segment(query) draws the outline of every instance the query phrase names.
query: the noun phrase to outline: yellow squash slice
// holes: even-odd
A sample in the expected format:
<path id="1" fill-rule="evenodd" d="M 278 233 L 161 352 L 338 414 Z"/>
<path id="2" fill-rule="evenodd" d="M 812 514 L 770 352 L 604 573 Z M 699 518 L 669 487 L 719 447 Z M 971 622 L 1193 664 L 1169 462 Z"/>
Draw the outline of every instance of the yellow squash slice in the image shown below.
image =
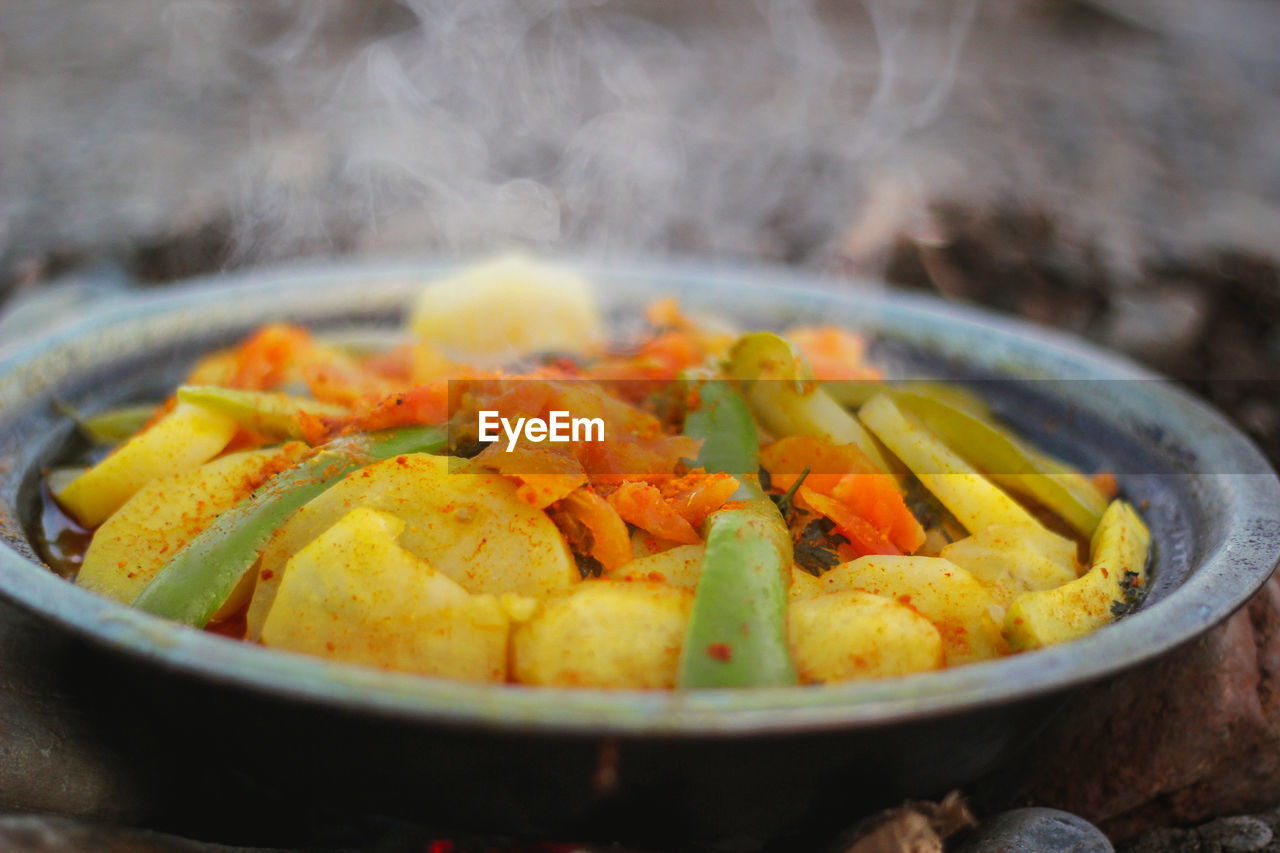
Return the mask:
<path id="1" fill-rule="evenodd" d="M 233 419 L 191 404 L 179 403 L 171 412 L 123 444 L 103 460 L 69 483 L 56 496 L 59 502 L 78 522 L 87 527 L 97 527 L 148 482 L 162 475 L 190 470 L 212 458 L 228 444 L 238 427 Z"/>
<path id="2" fill-rule="evenodd" d="M 1085 575 L 1057 588 L 1025 593 L 1015 598 L 1006 615 L 1005 634 L 1013 650 L 1033 649 L 1074 639 L 1112 622 L 1114 605 L 1127 603 L 1127 596 L 1146 583 L 1146 563 L 1150 537 L 1148 529 L 1128 503 L 1117 499 L 1108 506 L 1091 541 L 1091 567 Z"/>

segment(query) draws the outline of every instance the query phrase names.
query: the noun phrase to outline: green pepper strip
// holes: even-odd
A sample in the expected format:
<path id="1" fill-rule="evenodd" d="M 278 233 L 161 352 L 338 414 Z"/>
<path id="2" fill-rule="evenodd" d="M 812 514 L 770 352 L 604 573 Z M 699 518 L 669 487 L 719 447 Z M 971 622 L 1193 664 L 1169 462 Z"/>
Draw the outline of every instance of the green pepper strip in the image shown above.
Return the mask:
<path id="1" fill-rule="evenodd" d="M 786 604 L 793 545 L 785 521 L 748 472 L 758 469 L 758 443 L 754 421 L 742 396 L 727 382 L 707 382 L 698 389 L 702 404 L 686 418 L 685 433 L 704 439 L 698 461 L 710 460 L 739 476 L 743 484 L 731 505 L 712 514 L 706 524 L 706 551 L 678 670 L 677 686 L 683 688 L 791 685 L 799 680 L 790 653 L 786 628 Z"/>
<path id="2" fill-rule="evenodd" d="M 694 381 L 693 377 L 686 376 L 698 397 L 699 405 L 685 413 L 684 434 L 703 440 L 695 464 L 711 472 L 729 473 L 740 479 L 740 490 L 732 496 L 735 501 L 762 498 L 764 494 L 754 480 L 759 468 L 759 445 L 756 426 L 745 399 L 729 382 L 721 380 Z"/>
<path id="3" fill-rule="evenodd" d="M 979 395 L 959 385 L 929 380 L 907 380 L 896 382 L 881 380 L 824 380 L 818 384 L 837 402 L 845 408 L 856 410 L 878 394 L 887 393 L 892 397 L 905 392 L 933 398 L 984 420 L 992 420 L 992 413 L 988 405 Z"/>
<path id="4" fill-rule="evenodd" d="M 140 431 L 156 412 L 159 404 L 140 404 L 123 406 L 86 416 L 68 404 L 56 400 L 53 405 L 57 411 L 73 420 L 84 436 L 96 444 L 112 445 L 121 443 Z"/>
<path id="5" fill-rule="evenodd" d="M 1085 479 L 1059 463 L 1048 460 L 1026 447 L 1003 430 L 985 420 L 935 397 L 907 392 L 896 392 L 892 398 L 901 408 L 919 420 L 953 450 L 993 480 L 1014 491 L 1028 495 L 1064 519 L 1083 536 L 1088 537 L 1095 531 L 1107 505 L 1106 499 Z"/>
<path id="6" fill-rule="evenodd" d="M 213 386 L 181 386 L 176 393 L 178 400 L 192 403 L 230 418 L 240 426 L 265 436 L 277 438 L 303 438 L 297 414 L 302 411 L 317 417 L 340 417 L 351 414 L 347 409 L 307 398 L 278 393 L 250 391 Z"/>
<path id="7" fill-rule="evenodd" d="M 352 436 L 330 442 L 295 467 L 279 473 L 246 498 L 219 515 L 213 523 L 178 551 L 133 602 L 134 606 L 157 615 L 202 628 L 226 600 L 265 547 L 271 536 L 295 511 L 353 471 L 383 459 L 414 452 L 436 453 L 447 447 L 447 430 L 439 426 L 425 426 Z"/>

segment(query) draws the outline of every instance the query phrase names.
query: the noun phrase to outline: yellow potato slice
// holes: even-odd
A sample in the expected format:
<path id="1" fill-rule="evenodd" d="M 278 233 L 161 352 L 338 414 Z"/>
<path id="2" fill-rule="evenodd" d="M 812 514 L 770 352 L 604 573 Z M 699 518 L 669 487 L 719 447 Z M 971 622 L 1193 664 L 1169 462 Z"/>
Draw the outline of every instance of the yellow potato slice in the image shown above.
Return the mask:
<path id="1" fill-rule="evenodd" d="M 827 591 L 822 579 L 812 574 L 793 563 L 791 571 L 791 583 L 789 589 L 789 598 L 794 599 L 804 599 L 813 598 L 823 594 Z"/>
<path id="2" fill-rule="evenodd" d="M 474 681 L 500 682 L 506 679 L 509 620 L 506 611 L 495 595 L 469 595 L 462 587 L 398 545 L 396 539 L 406 526 L 397 516 L 359 507 L 339 520 L 291 559 L 262 630 L 263 645 L 369 666 Z"/>
<path id="3" fill-rule="evenodd" d="M 584 352 L 603 338 L 603 324 L 587 281 L 572 271 L 514 256 L 466 269 L 451 277 L 428 285 L 420 292 L 409 319 L 409 328 L 416 336 L 447 351 L 475 360 L 487 357 L 502 360 L 541 351 Z"/>
<path id="4" fill-rule="evenodd" d="M 948 665 L 996 657 L 1003 651 L 1004 644 L 999 623 L 995 620 L 994 602 L 986 588 L 965 570 L 942 558 L 901 556 L 866 556 L 839 566 L 825 573 L 821 579 L 828 591 L 856 589 L 889 598 L 919 613 L 936 627 L 942 639 Z"/>
<path id="5" fill-rule="evenodd" d="M 233 453 L 193 469 L 166 474 L 148 482 L 97 530 L 87 550 L 75 582 L 85 588 L 127 604 L 132 602 L 174 554 L 215 519 L 217 515 L 249 494 L 258 485 L 267 469 L 273 470 L 280 459 L 293 451 L 276 449 Z M 238 590 L 218 612 L 224 616 L 243 606 L 252 587 L 251 582 Z"/>
<path id="6" fill-rule="evenodd" d="M 512 631 L 512 670 L 515 680 L 525 684 L 614 688 L 671 688 L 675 686 L 678 664 L 693 598 L 693 591 L 646 581 L 587 580 L 570 593 L 545 600 L 532 618 Z"/>
<path id="7" fill-rule="evenodd" d="M 78 522 L 87 527 L 97 527 L 147 483 L 162 475 L 190 470 L 214 457 L 227 445 L 237 429 L 235 420 L 194 405 L 179 403 L 174 409 L 152 425 L 123 444 L 103 460 L 72 481 L 56 495 L 59 502 Z"/>
<path id="8" fill-rule="evenodd" d="M 664 551 L 637 558 L 610 571 L 606 571 L 604 578 L 621 581 L 651 581 L 691 589 L 695 589 L 701 575 L 705 546 L 700 544 L 677 546 Z"/>
<path id="9" fill-rule="evenodd" d="M 938 555 L 963 568 L 988 587 L 997 603 L 1006 609 L 1015 597 L 1026 591 L 1050 589 L 1075 580 L 1078 575 L 1075 543 L 1050 531 L 1038 536 L 1026 528 L 1006 525 L 992 525 L 976 533 L 945 546 Z"/>
<path id="10" fill-rule="evenodd" d="M 1130 585 L 1139 589 L 1146 581 L 1146 565 L 1150 536 L 1148 529 L 1128 503 L 1117 499 L 1108 506 L 1091 541 L 1091 567 L 1086 574 L 1064 585 L 1052 589 L 1028 592 L 1015 598 L 1006 615 L 1004 630 L 1011 647 L 1016 650 L 1028 650 L 1067 641 L 1087 634 L 1113 620 L 1112 605 L 1125 602 L 1125 574 L 1132 573 Z"/>
<path id="11" fill-rule="evenodd" d="M 856 590 L 843 590 L 808 599 L 792 600 L 788 606 L 789 641 L 801 681 L 810 683 L 882 678 L 942 668 L 944 662 L 944 651 L 938 630 L 926 619 L 909 608 L 881 596 Z"/>
<path id="12" fill-rule="evenodd" d="M 514 483 L 495 473 L 451 473 L 449 457 L 409 453 L 355 471 L 295 513 L 273 536 L 259 562 L 259 578 L 248 613 L 248 639 L 257 639 L 289 559 L 353 508 L 366 507 L 390 513 L 406 522 L 401 545 L 472 593 L 517 593 L 538 598 L 577 583 L 581 576 L 562 536 L 544 512 L 518 499 Z"/>

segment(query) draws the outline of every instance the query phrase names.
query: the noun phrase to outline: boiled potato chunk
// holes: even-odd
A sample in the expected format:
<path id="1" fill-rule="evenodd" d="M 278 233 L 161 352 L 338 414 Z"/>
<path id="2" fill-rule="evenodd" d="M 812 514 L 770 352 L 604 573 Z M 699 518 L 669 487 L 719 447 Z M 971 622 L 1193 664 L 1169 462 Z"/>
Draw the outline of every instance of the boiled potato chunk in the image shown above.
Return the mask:
<path id="1" fill-rule="evenodd" d="M 827 591 L 822 579 L 814 575 L 793 563 L 791 570 L 791 581 L 788 594 L 790 599 L 804 599 L 813 598 L 823 594 Z"/>
<path id="2" fill-rule="evenodd" d="M 1050 531 L 1038 536 L 1027 529 L 1008 525 L 992 525 L 976 533 L 945 546 L 938 555 L 963 568 L 988 587 L 997 603 L 1005 609 L 1017 595 L 1030 590 L 1051 589 L 1072 581 L 1078 576 L 1075 543 Z"/>
<path id="3" fill-rule="evenodd" d="M 524 684 L 612 688 L 672 688 L 675 684 L 679 659 L 693 599 L 693 591 L 663 584 L 641 581 L 586 580 L 569 594 L 548 598 L 530 620 L 516 628 L 512 637 L 512 666 L 515 679 Z"/>
<path id="4" fill-rule="evenodd" d="M 907 419 L 887 395 L 879 394 L 861 407 L 859 417 L 871 432 L 900 459 L 969 532 L 975 532 L 996 524 L 1045 529 L 1029 512 L 926 429 Z"/>
<path id="5" fill-rule="evenodd" d="M 464 270 L 448 278 L 431 284 L 421 290 L 409 319 L 409 329 L 422 340 L 473 361 L 487 357 L 505 360 L 541 351 L 585 352 L 603 338 L 603 323 L 586 279 L 567 269 L 533 262 L 522 257 L 510 257 Z"/>
<path id="6" fill-rule="evenodd" d="M 937 669 L 945 664 L 942 639 L 933 624 L 909 608 L 884 597 L 856 590 L 843 590 L 808 599 L 792 600 L 787 608 L 789 641 L 801 681 L 809 683 L 881 678 Z"/>
<path id="7" fill-rule="evenodd" d="M 173 555 L 212 522 L 216 516 L 248 495 L 277 464 L 292 453 L 288 450 L 260 450 L 230 454 L 194 469 L 167 474 L 148 482 L 98 529 L 87 550 L 75 583 L 97 593 L 125 603 L 132 603 Z M 246 585 L 221 608 L 222 614 L 233 612 L 245 603 L 252 585 Z"/>
<path id="8" fill-rule="evenodd" d="M 633 560 L 605 573 L 605 578 L 622 581 L 651 581 L 694 590 L 701 575 L 703 558 L 705 554 L 705 545 L 696 544 L 679 546 Z"/>
<path id="9" fill-rule="evenodd" d="M 1013 600 L 1005 619 L 1005 635 L 1014 650 L 1032 649 L 1067 641 L 1085 635 L 1113 620 L 1112 605 L 1125 602 L 1125 575 L 1132 572 L 1131 585 L 1136 589 L 1146 582 L 1145 568 L 1150 538 L 1149 530 L 1128 503 L 1117 499 L 1108 506 L 1091 541 L 1091 567 L 1085 575 L 1057 588 L 1024 593 Z"/>
<path id="10" fill-rule="evenodd" d="M 248 613 L 248 639 L 257 639 L 289 559 L 353 508 L 362 506 L 390 513 L 406 523 L 400 544 L 472 593 L 516 593 L 537 597 L 576 584 L 581 576 L 561 534 L 545 513 L 518 498 L 515 484 L 498 474 L 451 472 L 449 457 L 409 453 L 356 470 L 295 513 L 275 534 L 260 558 L 259 579 Z"/>
<path id="11" fill-rule="evenodd" d="M 828 591 L 856 589 L 891 599 L 919 613 L 936 627 L 941 637 L 948 665 L 997 657 L 1004 647 L 999 624 L 993 614 L 993 601 L 987 589 L 965 570 L 942 558 L 899 556 L 866 556 L 839 566 L 825 573 L 821 579 Z"/>
<path id="12" fill-rule="evenodd" d="M 292 557 L 261 632 L 263 645 L 370 666 L 466 680 L 500 682 L 506 680 L 509 622 L 507 612 L 494 595 L 473 595 L 395 542 L 406 524 L 391 514 L 357 507 Z"/>
<path id="13" fill-rule="evenodd" d="M 70 483 L 56 495 L 59 502 L 79 523 L 87 527 L 97 527 L 147 483 L 162 475 L 190 470 L 214 457 L 228 444 L 237 429 L 235 420 L 191 404 L 179 403 L 174 409 L 148 428 L 127 441 L 108 456 Z"/>

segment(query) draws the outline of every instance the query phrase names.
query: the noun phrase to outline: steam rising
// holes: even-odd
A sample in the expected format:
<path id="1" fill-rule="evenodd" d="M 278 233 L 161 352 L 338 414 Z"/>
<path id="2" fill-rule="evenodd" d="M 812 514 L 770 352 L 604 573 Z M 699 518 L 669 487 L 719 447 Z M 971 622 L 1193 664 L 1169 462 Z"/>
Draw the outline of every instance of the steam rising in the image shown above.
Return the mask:
<path id="1" fill-rule="evenodd" d="M 1144 0 L 976 4 L 977 0 L 868 0 L 863 5 L 807 0 L 612 2 L 517 0 L 262 0 L 245 4 L 192 0 L 102 0 L 75 8 L 42 0 L 8 0 L 0 29 L 0 261 L 60 252 L 112 253 L 208 229 L 230 235 L 235 264 L 337 252 L 486 252 L 515 248 L 598 255 L 684 253 L 822 263 L 834 253 L 871 259 L 896 232 L 927 235 L 927 200 L 959 196 L 967 206 L 1032 195 L 1087 245 L 1098 245 L 1113 269 L 1133 274 L 1143 256 L 1212 241 L 1270 250 L 1277 210 L 1257 193 L 1274 181 L 1275 100 L 1250 95 L 1280 75 L 1266 24 L 1275 18 L 1241 0 L 1224 0 L 1211 17 L 1180 0 L 1169 13 Z M 1062 10 L 1099 9 L 1097 36 L 1040 38 Z"/>
<path id="2" fill-rule="evenodd" d="M 239 261 L 261 261 L 319 251 L 486 251 L 515 246 L 598 254 L 682 252 L 777 257 L 796 239 L 814 254 L 830 249 L 857 208 L 868 172 L 902 137 L 927 125 L 943 105 L 976 0 L 945 4 L 875 0 L 864 8 L 818 7 L 809 0 L 768 0 L 753 7 L 738 3 L 592 4 L 567 0 L 371 3 L 284 0 L 250 4 L 110 0 L 114 25 L 88 47 L 87 65 L 100 69 L 44 102 L 17 105 L 58 122 L 89 151 L 86 158 L 68 158 L 69 137 L 47 150 L 49 124 L 27 122 L 10 141 L 32 158 L 22 168 L 9 161 L 9 183 L 30 184 L 32 160 L 55 178 L 60 205 L 29 191 L 4 211 L 20 241 L 81 244 L 181 229 L 227 215 Z M 33 0 L 19 8 L 15 32 L 38 23 L 55 29 L 46 45 L 56 50 L 87 37 L 73 20 L 50 23 Z M 108 198 L 120 216 L 76 223 L 63 217 L 73 203 L 101 208 Z M 45 67 L 48 57 L 9 57 Z"/>

